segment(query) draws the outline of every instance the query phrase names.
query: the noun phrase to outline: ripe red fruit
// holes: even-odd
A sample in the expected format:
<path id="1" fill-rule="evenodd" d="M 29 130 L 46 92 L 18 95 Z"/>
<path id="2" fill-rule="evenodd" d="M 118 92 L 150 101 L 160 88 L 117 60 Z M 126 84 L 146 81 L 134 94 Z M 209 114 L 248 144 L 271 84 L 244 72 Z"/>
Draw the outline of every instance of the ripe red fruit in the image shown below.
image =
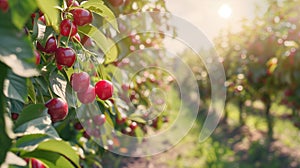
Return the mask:
<path id="1" fill-rule="evenodd" d="M 73 41 L 77 41 L 75 40 L 76 38 L 78 42 L 81 42 L 81 39 L 78 33 L 77 32 L 75 36 L 73 36 Z"/>
<path id="2" fill-rule="evenodd" d="M 67 5 L 68 7 L 73 6 L 74 7 L 78 7 L 79 5 L 78 1 L 74 0 L 67 0 Z"/>
<path id="3" fill-rule="evenodd" d="M 74 23 L 78 26 L 83 26 L 91 23 L 93 19 L 93 16 L 91 12 L 85 9 L 80 8 L 76 9 L 75 9 L 70 12 L 73 14 Z"/>
<path id="4" fill-rule="evenodd" d="M 3 13 L 6 13 L 8 11 L 9 7 L 8 0 L 0 0 L 0 11 L 1 9 Z"/>
<path id="5" fill-rule="evenodd" d="M 63 69 L 63 65 L 58 64 L 56 63 L 57 68 L 58 70 L 62 70 Z"/>
<path id="6" fill-rule="evenodd" d="M 49 54 L 52 54 L 56 51 L 57 47 L 57 42 L 54 36 L 50 37 L 46 42 L 45 47 L 43 47 L 38 41 L 37 44 L 37 49 L 41 51 L 45 52 Z"/>
<path id="7" fill-rule="evenodd" d="M 129 127 L 130 127 L 133 132 L 137 127 L 138 126 L 136 122 L 132 121 L 134 122 L 131 122 Z"/>
<path id="8" fill-rule="evenodd" d="M 42 16 L 40 16 L 38 20 L 42 22 L 42 23 L 46 25 L 46 23 L 44 15 Z"/>
<path id="9" fill-rule="evenodd" d="M 52 122 L 56 122 L 62 120 L 67 116 L 68 112 L 68 104 L 61 99 L 59 98 L 54 98 L 50 100 L 44 105 L 48 108 L 48 114 L 50 114 Z"/>
<path id="10" fill-rule="evenodd" d="M 119 117 L 116 118 L 116 122 L 119 126 L 120 125 L 126 122 L 127 118 L 127 116 L 126 115 L 122 113 L 119 119 Z"/>
<path id="11" fill-rule="evenodd" d="M 85 92 L 78 92 L 77 95 L 78 98 L 81 103 L 86 104 L 92 103 L 95 99 L 96 95 L 95 93 L 95 89 L 94 87 L 90 85 Z"/>
<path id="12" fill-rule="evenodd" d="M 118 7 L 123 4 L 123 0 L 109 0 L 110 4 L 115 7 Z"/>
<path id="13" fill-rule="evenodd" d="M 35 57 L 36 61 L 35 64 L 38 65 L 40 64 L 41 57 L 38 51 L 34 50 Z"/>
<path id="14" fill-rule="evenodd" d="M 102 114 L 94 116 L 93 121 L 94 121 L 96 125 L 100 126 L 104 124 L 106 122 L 106 118 L 104 114 Z"/>
<path id="15" fill-rule="evenodd" d="M 112 97 L 113 91 L 113 86 L 111 82 L 106 80 L 102 80 L 98 82 L 97 82 L 95 86 L 95 90 L 98 97 L 102 100 L 106 100 Z"/>
<path id="16" fill-rule="evenodd" d="M 71 48 L 64 48 L 60 47 L 56 50 L 55 55 L 55 56 L 57 64 L 64 65 L 68 67 L 71 67 L 74 63 L 76 59 L 76 56 L 75 51 Z"/>
<path id="17" fill-rule="evenodd" d="M 68 36 L 72 37 L 73 36 L 77 33 L 77 27 L 72 21 L 68 19 L 64 19 L 60 24 L 60 31 L 61 35 L 65 36 L 69 37 Z"/>
<path id="18" fill-rule="evenodd" d="M 72 87 L 74 91 L 79 92 L 84 92 L 89 88 L 90 84 L 90 78 L 88 74 L 89 73 L 83 72 L 79 72 L 81 73 L 74 73 L 71 75 L 70 82 Z"/>
<path id="19" fill-rule="evenodd" d="M 82 130 L 83 128 L 83 127 L 80 122 L 78 122 L 74 124 L 74 128 L 77 130 Z"/>
<path id="20" fill-rule="evenodd" d="M 25 158 L 25 161 L 29 164 L 30 164 L 32 165 L 28 167 L 35 168 L 46 168 L 46 166 L 40 161 L 34 158 Z"/>
<path id="21" fill-rule="evenodd" d="M 17 120 L 19 116 L 19 114 L 17 113 L 11 113 L 11 117 L 13 120 Z"/>

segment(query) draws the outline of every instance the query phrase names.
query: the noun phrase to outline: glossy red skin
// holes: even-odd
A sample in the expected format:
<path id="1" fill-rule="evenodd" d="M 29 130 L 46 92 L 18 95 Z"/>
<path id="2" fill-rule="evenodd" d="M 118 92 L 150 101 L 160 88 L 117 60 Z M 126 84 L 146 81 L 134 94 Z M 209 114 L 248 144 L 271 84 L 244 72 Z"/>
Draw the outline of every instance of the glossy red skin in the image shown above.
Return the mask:
<path id="1" fill-rule="evenodd" d="M 36 61 L 35 64 L 38 65 L 40 64 L 41 57 L 39 52 L 35 50 L 34 52 Z"/>
<path id="2" fill-rule="evenodd" d="M 59 98 L 54 98 L 50 100 L 44 105 L 48 108 L 48 114 L 50 114 L 52 122 L 56 122 L 62 120 L 67 116 L 68 112 L 68 104 L 61 99 Z"/>
<path id="3" fill-rule="evenodd" d="M 3 13 L 6 13 L 8 11 L 9 7 L 8 0 L 0 0 L 0 11 L 1 9 Z"/>
<path id="4" fill-rule="evenodd" d="M 78 1 L 74 0 L 67 0 L 67 5 L 68 7 L 73 6 L 74 7 L 78 7 L 79 5 Z"/>
<path id="5" fill-rule="evenodd" d="M 81 103 L 86 104 L 92 103 L 95 99 L 96 98 L 95 89 L 94 87 L 90 85 L 86 91 L 84 92 L 78 92 L 77 95 L 78 98 Z"/>
<path id="6" fill-rule="evenodd" d="M 63 65 L 58 64 L 56 63 L 57 68 L 58 70 L 62 70 L 63 69 Z"/>
<path id="7" fill-rule="evenodd" d="M 11 117 L 13 120 L 17 120 L 19 116 L 19 114 L 17 113 L 11 113 Z"/>
<path id="8" fill-rule="evenodd" d="M 106 80 L 102 80 L 98 82 L 97 82 L 95 86 L 95 90 L 98 97 L 102 100 L 106 100 L 112 97 L 113 91 L 113 86 L 111 82 Z"/>
<path id="9" fill-rule="evenodd" d="M 73 14 L 73 18 L 74 20 L 73 22 L 78 26 L 82 26 L 92 23 L 93 17 L 92 13 L 89 11 L 85 9 L 80 8 L 76 9 L 75 9 L 70 12 Z"/>
<path id="10" fill-rule="evenodd" d="M 78 42 L 81 42 L 81 39 L 78 33 L 74 36 L 73 37 L 74 41 L 77 41 L 75 40 L 76 38 Z M 74 40 L 74 38 L 75 38 L 75 39 Z"/>
<path id="11" fill-rule="evenodd" d="M 128 117 L 124 114 L 121 114 L 121 118 L 117 117 L 116 119 L 116 123 L 119 125 L 124 124 L 126 122 L 127 118 Z"/>
<path id="12" fill-rule="evenodd" d="M 80 122 L 78 122 L 74 124 L 74 128 L 77 130 L 82 130 L 83 128 L 83 127 Z"/>
<path id="13" fill-rule="evenodd" d="M 73 65 L 76 60 L 76 56 L 75 51 L 71 48 L 64 48 L 60 47 L 56 50 L 55 55 L 57 64 L 62 65 L 69 67 L 73 66 Z"/>
<path id="14" fill-rule="evenodd" d="M 68 38 L 69 34 L 71 38 L 73 36 L 76 35 L 77 31 L 77 27 L 72 21 L 68 19 L 64 19 L 60 24 L 60 34 L 64 36 L 67 36 Z"/>
<path id="15" fill-rule="evenodd" d="M 38 20 L 42 22 L 42 23 L 46 25 L 46 23 L 44 15 L 42 16 L 40 16 Z"/>
<path id="16" fill-rule="evenodd" d="M 81 73 L 74 73 L 71 75 L 70 82 L 72 87 L 74 91 L 79 92 L 84 92 L 89 88 L 90 84 L 90 78 L 88 74 L 89 73 L 83 72 L 79 72 Z"/>
<path id="17" fill-rule="evenodd" d="M 101 115 L 94 116 L 93 120 L 95 124 L 99 126 L 103 125 L 106 121 L 106 118 L 104 114 L 99 114 Z"/>
<path id="18" fill-rule="evenodd" d="M 132 130 L 133 132 L 137 127 L 138 126 L 136 122 L 132 121 L 134 122 L 131 122 L 130 126 L 129 126 Z"/>
<path id="19" fill-rule="evenodd" d="M 45 48 L 45 52 L 51 54 L 55 52 L 57 48 L 57 42 L 54 36 L 53 36 L 49 38 L 46 43 Z"/>
<path id="20" fill-rule="evenodd" d="M 109 0 L 110 4 L 115 7 L 118 7 L 123 4 L 123 0 Z"/>
<path id="21" fill-rule="evenodd" d="M 46 168 L 46 166 L 40 161 L 34 158 L 27 158 L 24 160 L 28 163 L 32 162 L 31 163 L 31 167 L 34 168 Z"/>

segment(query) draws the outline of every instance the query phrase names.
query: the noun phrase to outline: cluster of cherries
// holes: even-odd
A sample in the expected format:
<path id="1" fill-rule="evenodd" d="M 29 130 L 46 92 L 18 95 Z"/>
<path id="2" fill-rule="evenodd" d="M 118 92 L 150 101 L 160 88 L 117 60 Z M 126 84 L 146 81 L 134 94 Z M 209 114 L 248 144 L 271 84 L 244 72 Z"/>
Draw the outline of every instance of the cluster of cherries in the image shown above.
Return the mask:
<path id="1" fill-rule="evenodd" d="M 78 73 L 73 73 L 71 76 L 70 82 L 72 87 L 75 92 L 77 92 L 77 96 L 80 102 L 84 104 L 88 104 L 93 102 L 95 100 L 96 96 L 97 95 L 99 99 L 104 100 L 110 99 L 112 97 L 113 93 L 113 86 L 111 82 L 106 80 L 100 80 L 100 81 L 96 83 L 95 87 L 93 87 L 90 83 L 90 79 L 89 75 L 85 72 L 82 72 Z M 52 122 L 56 122 L 62 120 L 67 116 L 68 112 L 68 104 L 60 98 L 54 98 L 50 100 L 44 105 L 48 108 L 48 113 L 50 114 Z"/>

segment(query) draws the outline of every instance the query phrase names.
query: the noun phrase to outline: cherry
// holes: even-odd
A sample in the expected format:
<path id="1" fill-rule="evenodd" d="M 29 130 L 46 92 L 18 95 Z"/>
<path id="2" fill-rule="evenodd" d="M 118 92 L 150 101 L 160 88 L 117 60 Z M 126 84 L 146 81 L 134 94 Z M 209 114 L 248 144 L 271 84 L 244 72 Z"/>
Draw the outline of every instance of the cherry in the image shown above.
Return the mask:
<path id="1" fill-rule="evenodd" d="M 67 36 L 71 36 L 71 37 L 75 35 L 77 32 L 77 27 L 72 21 L 68 19 L 64 19 L 60 24 L 60 31 L 61 35 L 69 37 Z"/>
<path id="2" fill-rule="evenodd" d="M 0 11 L 1 9 L 3 13 L 6 13 L 8 11 L 9 7 L 8 0 L 0 0 Z"/>
<path id="3" fill-rule="evenodd" d="M 46 25 L 46 23 L 44 15 L 42 16 L 40 16 L 38 20 L 42 22 L 42 23 Z"/>
<path id="4" fill-rule="evenodd" d="M 116 122 L 119 126 L 120 125 L 125 123 L 127 119 L 127 116 L 125 114 L 121 113 L 120 119 L 117 115 Z"/>
<path id="5" fill-rule="evenodd" d="M 81 42 L 81 39 L 78 33 L 77 32 L 73 38 L 73 41 L 75 41 L 78 40 L 76 41 Z M 76 39 L 76 40 L 75 40 L 75 39 Z"/>
<path id="6" fill-rule="evenodd" d="M 84 36 L 81 42 L 82 45 L 83 43 L 84 47 L 89 47 L 93 46 L 93 41 L 91 40 L 92 39 L 87 36 Z"/>
<path id="7" fill-rule="evenodd" d="M 78 1 L 74 0 L 67 0 L 66 2 L 68 7 L 73 6 L 74 7 L 78 7 L 79 5 Z"/>
<path id="8" fill-rule="evenodd" d="M 103 114 L 98 115 L 94 116 L 93 121 L 94 121 L 96 125 L 100 126 L 103 125 L 106 121 L 106 116 Z"/>
<path id="9" fill-rule="evenodd" d="M 53 36 L 49 38 L 46 43 L 45 48 L 45 52 L 47 53 L 51 53 L 51 54 L 55 52 L 57 48 L 57 42 L 54 36 Z"/>
<path id="10" fill-rule="evenodd" d="M 70 12 L 73 14 L 74 23 L 78 26 L 83 26 L 91 23 L 93 19 L 93 16 L 91 12 L 85 9 L 80 8 L 76 9 L 75 9 Z"/>
<path id="11" fill-rule="evenodd" d="M 136 122 L 135 123 L 134 121 L 130 123 L 129 127 L 130 127 L 133 132 L 137 127 L 138 126 Z"/>
<path id="12" fill-rule="evenodd" d="M 67 116 L 68 112 L 68 104 L 61 99 L 59 98 L 54 98 L 50 100 L 44 105 L 48 108 L 48 114 L 50 114 L 52 122 L 56 122 L 62 120 Z"/>
<path id="13" fill-rule="evenodd" d="M 58 64 L 56 63 L 57 68 L 58 70 L 62 70 L 63 69 L 63 65 Z"/>
<path id="14" fill-rule="evenodd" d="M 83 72 L 79 72 L 81 73 L 74 73 L 71 75 L 70 82 L 72 87 L 74 91 L 79 92 L 84 92 L 89 88 L 90 84 L 90 78 L 88 74 L 89 73 Z"/>
<path id="15" fill-rule="evenodd" d="M 57 47 L 57 42 L 54 36 L 51 36 L 46 42 L 45 47 L 43 47 L 38 41 L 37 44 L 37 49 L 39 49 L 39 50 L 49 54 L 52 54 L 56 51 Z"/>
<path id="16" fill-rule="evenodd" d="M 102 100 L 106 100 L 112 97 L 113 91 L 113 86 L 111 82 L 106 80 L 102 80 L 98 82 L 97 82 L 95 86 L 95 90 L 98 97 Z"/>
<path id="17" fill-rule="evenodd" d="M 35 64 L 38 65 L 40 64 L 41 57 L 38 51 L 34 50 L 35 57 L 36 61 Z"/>
<path id="18" fill-rule="evenodd" d="M 13 120 L 17 120 L 19 116 L 19 114 L 17 113 L 11 113 L 11 117 Z"/>
<path id="19" fill-rule="evenodd" d="M 56 50 L 55 55 L 55 56 L 57 64 L 63 65 L 69 67 L 71 67 L 74 63 L 76 59 L 76 55 L 74 50 L 71 48 L 64 48 L 60 47 Z"/>
<path id="20" fill-rule="evenodd" d="M 81 103 L 86 104 L 92 103 L 95 99 L 96 95 L 95 93 L 95 89 L 94 87 L 90 85 L 85 92 L 78 92 L 77 95 L 78 98 Z"/>
<path id="21" fill-rule="evenodd" d="M 74 124 L 74 128 L 77 130 L 82 130 L 83 128 L 83 127 L 80 122 L 77 122 Z"/>
<path id="22" fill-rule="evenodd" d="M 123 0 L 109 0 L 110 4 L 115 7 L 118 7 L 123 4 Z"/>
<path id="23" fill-rule="evenodd" d="M 35 168 L 46 168 L 46 166 L 40 161 L 34 158 L 25 158 L 25 161 L 30 164 L 32 165 L 28 167 Z"/>

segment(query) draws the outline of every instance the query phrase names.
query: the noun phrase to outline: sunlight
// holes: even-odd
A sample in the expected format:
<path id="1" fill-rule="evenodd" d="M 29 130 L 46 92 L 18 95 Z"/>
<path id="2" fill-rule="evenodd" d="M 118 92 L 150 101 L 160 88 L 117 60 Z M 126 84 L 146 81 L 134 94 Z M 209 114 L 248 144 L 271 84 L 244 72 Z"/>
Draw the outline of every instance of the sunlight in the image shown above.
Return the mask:
<path id="1" fill-rule="evenodd" d="M 232 15 L 232 9 L 228 4 L 224 4 L 219 8 L 218 13 L 220 16 L 221 17 L 227 19 Z"/>

